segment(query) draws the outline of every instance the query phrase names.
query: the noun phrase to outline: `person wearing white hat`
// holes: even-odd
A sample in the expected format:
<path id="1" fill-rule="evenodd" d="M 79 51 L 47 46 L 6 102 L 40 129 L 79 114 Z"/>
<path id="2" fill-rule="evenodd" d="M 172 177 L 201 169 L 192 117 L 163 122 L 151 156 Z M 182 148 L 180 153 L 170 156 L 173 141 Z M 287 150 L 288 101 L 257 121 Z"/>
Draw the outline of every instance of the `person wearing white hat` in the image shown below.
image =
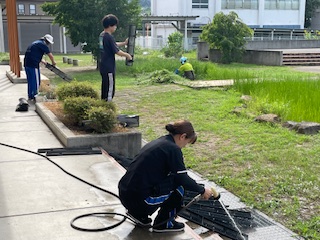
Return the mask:
<path id="1" fill-rule="evenodd" d="M 35 96 L 38 94 L 38 90 L 40 85 L 40 70 L 39 66 L 40 62 L 46 63 L 42 60 L 44 53 L 50 58 L 52 65 L 56 65 L 54 57 L 49 48 L 49 45 L 54 43 L 53 38 L 50 34 L 46 34 L 40 39 L 35 41 L 30 45 L 28 47 L 25 53 L 24 62 L 24 66 L 27 78 L 28 86 L 28 100 L 35 100 Z"/>

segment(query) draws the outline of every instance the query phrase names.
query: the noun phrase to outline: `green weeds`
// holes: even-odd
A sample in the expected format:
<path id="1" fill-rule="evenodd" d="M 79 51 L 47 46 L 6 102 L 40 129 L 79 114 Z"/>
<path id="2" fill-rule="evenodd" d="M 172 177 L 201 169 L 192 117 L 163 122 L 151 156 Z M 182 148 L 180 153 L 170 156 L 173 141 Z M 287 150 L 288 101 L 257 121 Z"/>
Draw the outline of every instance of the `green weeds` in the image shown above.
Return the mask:
<path id="1" fill-rule="evenodd" d="M 288 67 L 268 67 L 242 64 L 220 65 L 207 62 L 196 62 L 194 53 L 188 53 L 187 57 L 194 66 L 198 80 L 231 79 L 236 79 L 235 87 L 227 91 L 217 91 L 210 89 L 203 89 L 199 90 L 171 85 L 137 85 L 139 78 L 150 76 L 154 71 L 165 69 L 172 73 L 180 64 L 178 59 L 166 59 L 157 52 L 135 55 L 135 61 L 132 67 L 125 66 L 124 61 L 117 61 L 116 91 L 115 102 L 123 90 L 128 96 L 126 100 L 131 112 L 140 116 L 140 130 L 147 141 L 152 140 L 166 133 L 164 127 L 166 123 L 181 119 L 188 119 L 193 123 L 198 135 L 197 143 L 187 148 L 183 149 L 186 165 L 210 180 L 224 187 L 236 195 L 249 206 L 253 206 L 286 226 L 306 239 L 320 239 L 319 227 L 320 203 L 319 155 L 320 149 L 320 134 L 310 136 L 298 134 L 283 127 L 279 124 L 264 124 L 255 122 L 250 116 L 231 113 L 234 107 L 241 105 L 240 98 L 241 94 L 249 94 L 254 98 L 248 105 L 249 110 L 255 115 L 262 113 L 278 113 L 282 119 L 300 121 L 320 121 L 319 98 L 319 78 L 317 74 L 298 72 Z M 85 71 L 73 76 L 79 81 L 89 81 L 100 91 L 101 79 L 98 71 Z M 130 101 L 130 92 L 134 97 L 134 101 Z M 166 87 L 167 91 L 160 91 Z"/>
<path id="2" fill-rule="evenodd" d="M 9 59 L 9 54 L 7 53 L 1 53 L 0 51 L 0 62 L 5 61 L 9 61 L 10 57 Z"/>

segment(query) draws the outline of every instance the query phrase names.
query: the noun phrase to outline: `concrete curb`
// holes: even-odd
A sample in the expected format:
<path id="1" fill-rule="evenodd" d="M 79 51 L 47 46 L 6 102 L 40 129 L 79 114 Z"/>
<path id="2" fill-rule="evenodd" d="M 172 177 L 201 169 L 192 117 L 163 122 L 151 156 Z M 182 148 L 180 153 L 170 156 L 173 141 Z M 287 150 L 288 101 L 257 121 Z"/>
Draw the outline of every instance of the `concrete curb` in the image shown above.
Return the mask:
<path id="1" fill-rule="evenodd" d="M 13 83 L 17 84 L 22 83 L 27 83 L 27 79 L 25 71 L 20 71 L 20 77 L 16 77 L 18 76 L 10 70 L 8 71 L 6 71 L 6 75 L 9 80 Z M 43 81 L 48 81 L 49 79 L 45 76 L 41 74 L 40 77 L 42 82 Z"/>
<path id="2" fill-rule="evenodd" d="M 45 107 L 43 103 L 36 103 L 36 111 L 38 114 L 48 126 L 51 130 L 65 147 L 101 147 L 107 151 L 107 152 L 114 153 L 127 157 L 132 158 L 138 153 L 141 148 L 142 140 L 142 134 L 136 131 L 115 133 L 101 134 L 96 134 L 76 135 L 69 129 L 49 110 Z"/>

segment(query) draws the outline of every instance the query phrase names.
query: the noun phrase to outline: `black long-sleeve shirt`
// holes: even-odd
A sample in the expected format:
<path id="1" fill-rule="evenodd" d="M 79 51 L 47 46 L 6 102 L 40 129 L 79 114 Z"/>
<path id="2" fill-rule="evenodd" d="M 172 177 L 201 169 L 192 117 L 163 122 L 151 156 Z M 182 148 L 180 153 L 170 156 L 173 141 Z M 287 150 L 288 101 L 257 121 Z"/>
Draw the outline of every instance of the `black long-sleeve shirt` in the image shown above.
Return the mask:
<path id="1" fill-rule="evenodd" d="M 136 197 L 144 199 L 152 194 L 153 189 L 171 174 L 174 175 L 175 183 L 182 186 L 187 190 L 197 192 L 202 194 L 204 191 L 204 187 L 196 183 L 188 174 L 184 163 L 182 151 L 176 143 L 171 135 L 166 135 L 155 140 L 145 145 L 130 165 L 126 173 L 119 182 L 119 188 L 122 192 L 131 193 Z"/>

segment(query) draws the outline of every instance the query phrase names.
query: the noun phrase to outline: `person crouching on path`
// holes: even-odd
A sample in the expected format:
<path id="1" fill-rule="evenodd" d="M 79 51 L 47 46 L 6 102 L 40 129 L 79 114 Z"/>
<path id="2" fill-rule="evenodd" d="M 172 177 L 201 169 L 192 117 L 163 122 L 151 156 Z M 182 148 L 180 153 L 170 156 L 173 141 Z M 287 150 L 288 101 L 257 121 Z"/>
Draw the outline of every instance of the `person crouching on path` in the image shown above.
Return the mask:
<path id="1" fill-rule="evenodd" d="M 112 35 L 116 30 L 119 22 L 117 17 L 112 14 L 108 14 L 102 19 L 102 23 L 105 30 L 99 35 L 102 40 L 100 43 L 100 52 L 101 56 L 100 61 L 100 72 L 102 79 L 101 98 L 107 101 L 112 101 L 115 93 L 115 73 L 116 69 L 115 58 L 115 54 L 125 57 L 129 60 L 132 60 L 132 56 L 128 53 L 124 52 L 118 48 L 121 46 L 125 46 L 128 42 L 128 38 L 123 42 L 116 42 Z"/>
<path id="2" fill-rule="evenodd" d="M 181 149 L 188 144 L 194 144 L 197 138 L 192 125 L 189 121 L 181 120 L 171 124 L 167 124 L 165 127 L 169 134 L 152 141 L 145 145 L 129 166 L 127 171 L 118 183 L 120 201 L 127 210 L 128 216 L 135 220 L 137 225 L 143 227 L 150 227 L 152 221 L 149 217 L 159 208 L 159 212 L 154 221 L 153 228 L 153 232 L 171 232 L 182 231 L 185 224 L 175 221 L 174 217 L 180 211 L 184 194 L 184 190 L 189 190 L 202 194 L 202 199 L 209 199 L 212 195 L 211 189 L 206 188 L 196 183 L 187 173 Z"/>
<path id="3" fill-rule="evenodd" d="M 40 77 L 40 70 L 39 66 L 40 62 L 46 63 L 42 59 L 44 54 L 48 55 L 51 61 L 52 65 L 56 65 L 53 54 L 50 52 L 49 45 L 54 43 L 53 38 L 50 34 L 46 34 L 45 36 L 40 39 L 35 41 L 30 45 L 28 47 L 25 54 L 24 61 L 24 66 L 27 78 L 28 86 L 28 100 L 35 100 L 35 96 L 37 95 L 41 80 Z"/>

